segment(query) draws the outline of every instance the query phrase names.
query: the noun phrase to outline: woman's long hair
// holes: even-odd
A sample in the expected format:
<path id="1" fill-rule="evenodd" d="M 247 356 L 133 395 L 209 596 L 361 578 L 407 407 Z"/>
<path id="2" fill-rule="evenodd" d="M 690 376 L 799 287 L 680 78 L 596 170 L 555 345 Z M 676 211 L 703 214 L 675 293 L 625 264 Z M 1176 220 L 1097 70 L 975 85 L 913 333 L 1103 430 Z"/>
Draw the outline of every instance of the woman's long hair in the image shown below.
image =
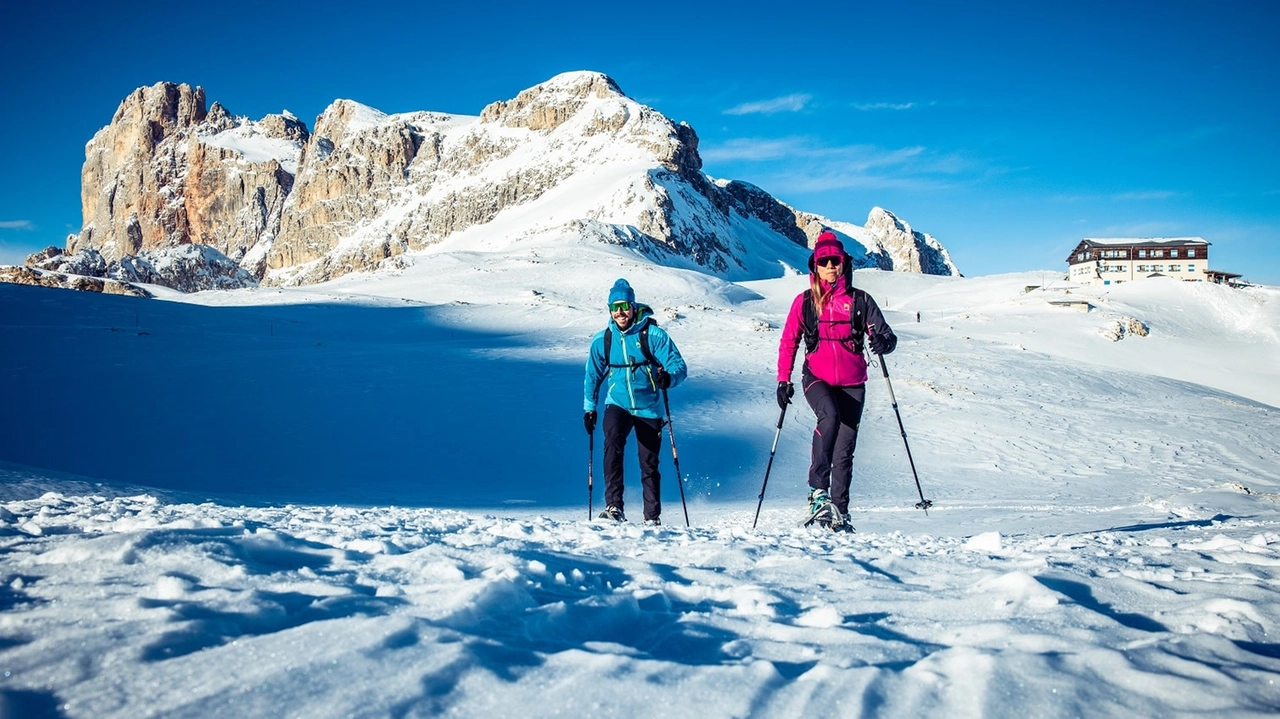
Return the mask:
<path id="1" fill-rule="evenodd" d="M 815 268 L 810 277 L 811 291 L 817 316 L 821 317 L 824 306 L 834 292 L 836 284 L 834 283 L 828 287 L 824 288 Z M 835 282 L 840 282 L 841 277 L 838 275 Z"/>

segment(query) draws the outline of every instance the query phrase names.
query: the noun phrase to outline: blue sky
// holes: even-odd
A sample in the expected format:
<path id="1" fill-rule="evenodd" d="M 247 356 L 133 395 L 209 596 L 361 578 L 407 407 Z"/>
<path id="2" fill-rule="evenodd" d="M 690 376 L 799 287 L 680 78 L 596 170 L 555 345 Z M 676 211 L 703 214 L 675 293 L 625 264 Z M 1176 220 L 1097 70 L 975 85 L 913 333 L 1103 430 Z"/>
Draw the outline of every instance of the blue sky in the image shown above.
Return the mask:
<path id="1" fill-rule="evenodd" d="M 388 112 L 427 110 L 470 114 L 566 70 L 595 70 L 611 75 L 628 95 L 696 128 L 707 174 L 752 182 L 797 208 L 861 224 L 872 206 L 882 206 L 944 243 L 965 275 L 1065 268 L 1065 257 L 1081 237 L 1200 235 L 1212 243 L 1210 265 L 1280 286 L 1280 2 L 851 2 L 634 4 L 584 3 L 315 3 L 211 7 L 162 2 L 75 4 L 57 1 L 6 10 L 0 86 L 0 135 L 6 142 L 0 192 L 0 262 L 13 262 L 80 229 L 79 176 L 85 144 L 133 89 L 164 80 L 199 85 L 234 114 L 255 118 L 287 108 L 310 125 L 333 99 L 350 98 Z"/>

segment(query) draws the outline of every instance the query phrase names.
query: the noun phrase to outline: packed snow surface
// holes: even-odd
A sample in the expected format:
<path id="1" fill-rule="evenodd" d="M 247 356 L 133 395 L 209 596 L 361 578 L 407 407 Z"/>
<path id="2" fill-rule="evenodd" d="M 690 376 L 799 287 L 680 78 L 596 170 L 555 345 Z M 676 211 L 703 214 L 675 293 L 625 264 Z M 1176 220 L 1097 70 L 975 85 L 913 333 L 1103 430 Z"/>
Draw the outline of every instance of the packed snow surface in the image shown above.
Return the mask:
<path id="1" fill-rule="evenodd" d="M 1150 280 L 1106 289 L 1069 286 L 1053 271 L 964 279 L 859 271 L 856 281 L 879 301 L 902 341 L 885 360 L 908 439 L 904 442 L 879 365 L 872 368 L 851 496 L 852 535 L 801 528 L 812 412 L 792 404 L 779 431 L 774 393 L 778 332 L 803 275 L 735 285 L 691 271 L 657 266 L 614 246 L 548 243 L 481 253 L 458 248 L 415 255 L 401 272 L 349 277 L 319 287 L 208 292 L 151 301 L 0 284 L 0 367 L 7 378 L 0 466 L 0 717 L 769 716 L 1263 717 L 1280 713 L 1280 384 L 1280 292 Z M 599 436 L 590 444 L 581 424 L 582 371 L 590 336 L 604 326 L 606 293 L 616 277 L 627 277 L 685 354 L 691 377 L 669 395 L 691 527 L 687 527 L 670 457 L 663 462 L 664 527 L 641 527 L 635 455 L 627 466 L 629 524 L 588 521 L 588 478 L 595 512 L 604 508 Z M 779 439 L 767 487 L 761 489 L 775 431 Z"/>

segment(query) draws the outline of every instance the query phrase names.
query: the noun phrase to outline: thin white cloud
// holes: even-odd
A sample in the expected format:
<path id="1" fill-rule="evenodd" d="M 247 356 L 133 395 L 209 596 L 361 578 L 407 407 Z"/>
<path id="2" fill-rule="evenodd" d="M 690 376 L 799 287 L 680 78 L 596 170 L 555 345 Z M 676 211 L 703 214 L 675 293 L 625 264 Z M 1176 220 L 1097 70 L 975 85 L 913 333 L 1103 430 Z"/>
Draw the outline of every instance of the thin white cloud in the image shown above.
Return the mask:
<path id="1" fill-rule="evenodd" d="M 704 162 L 743 161 L 768 161 L 786 158 L 791 160 L 808 159 L 866 169 L 870 167 L 901 164 L 912 158 L 923 156 L 925 148 L 917 146 L 888 150 L 870 145 L 828 146 L 806 137 L 790 137 L 778 139 L 760 139 L 750 138 L 730 140 L 724 144 L 700 149 L 700 154 Z"/>
<path id="2" fill-rule="evenodd" d="M 1136 201 L 1167 200 L 1178 196 L 1182 193 L 1171 191 L 1132 191 L 1117 194 L 1112 196 L 1112 199 L 1119 201 Z"/>
<path id="3" fill-rule="evenodd" d="M 723 114 L 732 115 L 763 114 L 774 114 L 780 112 L 800 112 L 812 98 L 807 94 L 792 94 L 768 100 L 745 103 L 723 111 Z"/>
<path id="4" fill-rule="evenodd" d="M 762 179 L 758 183 L 776 193 L 805 192 L 853 188 L 936 189 L 952 185 L 970 173 L 982 170 L 960 155 L 931 153 L 923 146 L 913 146 L 889 149 L 871 145 L 830 146 L 817 139 L 806 137 L 791 137 L 779 139 L 736 139 L 720 145 L 699 149 L 704 163 L 722 165 L 745 163 L 757 169 L 749 171 L 734 169 L 735 176 L 753 175 Z"/>
<path id="5" fill-rule="evenodd" d="M 903 103 L 895 103 L 880 102 L 874 103 L 855 104 L 853 107 L 857 110 L 862 111 L 877 111 L 881 110 L 902 111 L 911 109 L 917 105 L 913 102 Z"/>
<path id="6" fill-rule="evenodd" d="M 804 150 L 804 141 L 798 138 L 772 139 L 762 139 L 748 138 L 731 140 L 721 145 L 699 148 L 699 152 L 704 162 L 733 161 L 767 161 L 789 156 Z"/>
<path id="7" fill-rule="evenodd" d="M 34 223 L 28 220 L 14 220 L 10 221 L 0 221 L 0 229 L 23 230 L 34 230 L 35 226 Z"/>

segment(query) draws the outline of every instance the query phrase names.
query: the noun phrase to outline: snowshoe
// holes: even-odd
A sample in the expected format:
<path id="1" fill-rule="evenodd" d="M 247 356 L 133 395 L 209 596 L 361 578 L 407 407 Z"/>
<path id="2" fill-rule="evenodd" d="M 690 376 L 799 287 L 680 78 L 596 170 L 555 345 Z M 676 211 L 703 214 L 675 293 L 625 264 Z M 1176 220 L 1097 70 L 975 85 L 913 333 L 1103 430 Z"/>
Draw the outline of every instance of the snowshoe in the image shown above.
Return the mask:
<path id="1" fill-rule="evenodd" d="M 644 519 L 644 525 L 648 527 L 654 527 L 661 526 L 661 522 L 660 518 L 655 518 L 651 519 Z"/>
<path id="2" fill-rule="evenodd" d="M 842 531 L 847 522 L 843 515 L 830 499 L 826 490 L 818 489 L 812 489 L 809 496 L 809 505 L 810 515 L 802 525 L 806 527 L 816 524 L 834 531 Z"/>
<path id="3" fill-rule="evenodd" d="M 854 533 L 854 528 L 851 523 L 847 514 L 840 514 L 839 519 L 831 522 L 827 527 L 830 531 L 840 533 Z M 838 509 L 834 511 L 838 512 Z"/>
<path id="4" fill-rule="evenodd" d="M 622 509 L 614 506 L 608 506 L 599 516 L 598 518 L 620 522 L 625 522 L 626 519 Z"/>

